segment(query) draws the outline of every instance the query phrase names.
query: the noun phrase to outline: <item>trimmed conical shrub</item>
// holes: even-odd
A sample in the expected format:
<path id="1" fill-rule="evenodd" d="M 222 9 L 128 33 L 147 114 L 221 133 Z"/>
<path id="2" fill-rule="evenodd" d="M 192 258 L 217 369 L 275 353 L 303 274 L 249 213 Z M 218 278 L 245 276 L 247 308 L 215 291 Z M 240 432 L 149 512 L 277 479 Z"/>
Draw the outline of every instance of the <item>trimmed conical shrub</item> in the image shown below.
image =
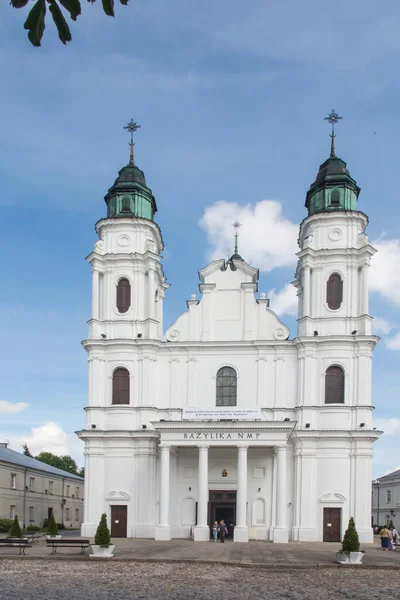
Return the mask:
<path id="1" fill-rule="evenodd" d="M 394 527 L 393 522 L 391 519 L 388 525 L 388 529 L 393 529 Z"/>
<path id="2" fill-rule="evenodd" d="M 351 517 L 349 521 L 347 530 L 345 532 L 342 544 L 342 552 L 345 553 L 355 552 L 359 552 L 360 548 L 360 544 L 358 535 L 353 517 Z"/>
<path id="3" fill-rule="evenodd" d="M 106 513 L 103 513 L 95 535 L 95 545 L 106 547 L 109 547 L 111 539 L 110 532 L 107 525 L 107 518 Z"/>
<path id="4" fill-rule="evenodd" d="M 9 535 L 11 537 L 18 538 L 22 538 L 22 531 L 17 516 L 15 516 L 15 518 L 12 524 Z"/>
<path id="5" fill-rule="evenodd" d="M 59 535 L 58 534 L 58 529 L 57 524 L 54 517 L 53 513 L 52 513 L 49 520 L 47 529 L 48 535 L 53 536 Z"/>

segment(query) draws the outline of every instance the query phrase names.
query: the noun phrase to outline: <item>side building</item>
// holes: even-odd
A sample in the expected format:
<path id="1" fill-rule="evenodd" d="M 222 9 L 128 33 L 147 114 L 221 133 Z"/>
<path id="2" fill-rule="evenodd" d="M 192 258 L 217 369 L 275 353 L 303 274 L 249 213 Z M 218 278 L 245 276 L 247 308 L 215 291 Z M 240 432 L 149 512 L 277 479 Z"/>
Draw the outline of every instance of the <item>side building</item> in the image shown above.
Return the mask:
<path id="1" fill-rule="evenodd" d="M 0 518 L 14 519 L 17 514 L 21 526 L 26 527 L 30 525 L 43 526 L 44 521 L 53 514 L 56 522 L 63 523 L 67 528 L 72 527 L 77 528 L 81 526 L 83 515 L 83 506 L 84 478 L 51 466 L 33 458 L 9 449 L 6 442 L 0 442 Z"/>
<path id="2" fill-rule="evenodd" d="M 372 482 L 372 524 L 379 526 L 388 525 L 391 520 L 398 531 L 400 527 L 400 469 L 379 478 Z"/>

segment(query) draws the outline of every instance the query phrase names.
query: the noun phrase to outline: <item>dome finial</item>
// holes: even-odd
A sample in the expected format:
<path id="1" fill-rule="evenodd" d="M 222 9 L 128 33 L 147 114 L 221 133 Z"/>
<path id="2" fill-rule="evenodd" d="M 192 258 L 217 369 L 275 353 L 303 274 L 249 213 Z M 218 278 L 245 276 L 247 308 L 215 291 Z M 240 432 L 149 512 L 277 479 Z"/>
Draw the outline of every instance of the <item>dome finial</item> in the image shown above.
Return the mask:
<path id="1" fill-rule="evenodd" d="M 334 139 L 336 135 L 334 131 L 334 127 L 337 122 L 343 118 L 343 117 L 339 116 L 333 108 L 331 112 L 327 117 L 323 119 L 328 121 L 332 126 L 332 130 L 331 134 L 329 134 L 331 138 L 331 149 L 330 156 L 331 158 L 335 158 L 336 154 L 335 153 L 335 148 Z"/>
<path id="2" fill-rule="evenodd" d="M 238 229 L 243 225 L 236 220 L 235 221 L 232 225 L 232 226 L 235 230 L 235 236 L 234 234 L 235 240 L 235 246 L 234 255 L 238 255 L 238 236 L 239 238 Z"/>
<path id="3" fill-rule="evenodd" d="M 127 130 L 131 135 L 131 139 L 129 144 L 130 146 L 130 157 L 129 164 L 134 164 L 134 146 L 135 144 L 133 140 L 133 136 L 134 132 L 138 129 L 142 127 L 136 123 L 133 119 L 131 119 L 127 126 L 122 127 Z"/>

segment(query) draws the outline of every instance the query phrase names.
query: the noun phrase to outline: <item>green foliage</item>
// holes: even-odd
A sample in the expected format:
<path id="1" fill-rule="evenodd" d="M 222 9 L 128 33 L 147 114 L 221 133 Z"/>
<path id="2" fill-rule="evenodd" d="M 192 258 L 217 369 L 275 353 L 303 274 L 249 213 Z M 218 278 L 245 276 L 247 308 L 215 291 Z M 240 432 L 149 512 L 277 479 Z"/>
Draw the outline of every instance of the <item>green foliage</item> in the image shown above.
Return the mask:
<path id="1" fill-rule="evenodd" d="M 95 535 L 95 545 L 103 546 L 104 547 L 109 547 L 111 539 L 110 532 L 107 525 L 107 520 L 106 513 L 103 513 Z"/>
<path id="2" fill-rule="evenodd" d="M 53 536 L 54 536 L 58 535 L 58 527 L 56 522 L 55 521 L 54 516 L 52 513 L 49 519 L 47 529 L 48 535 Z"/>
<path id="3" fill-rule="evenodd" d="M 34 531 L 39 531 L 40 529 L 40 527 L 35 525 L 29 525 L 26 529 L 27 531 L 36 532 Z"/>
<path id="4" fill-rule="evenodd" d="M 351 517 L 348 524 L 348 527 L 344 535 L 342 543 L 342 552 L 347 554 L 351 552 L 358 552 L 360 549 L 360 544 L 358 535 L 353 517 Z"/>
<path id="5" fill-rule="evenodd" d="M 66 528 L 64 524 L 62 523 L 57 523 L 57 528 L 60 530 L 65 530 Z"/>
<path id="6" fill-rule="evenodd" d="M 32 457 L 32 454 L 31 454 L 27 444 L 25 444 L 27 443 L 23 444 L 22 449 L 23 447 L 23 453 L 25 456 Z"/>
<path id="7" fill-rule="evenodd" d="M 9 537 L 20 538 L 22 538 L 22 531 L 17 516 L 15 516 L 15 518 L 13 522 L 12 523 L 9 535 Z"/>
<path id="8" fill-rule="evenodd" d="M 60 4 L 69 14 L 69 16 L 74 22 L 81 13 L 81 0 L 48 0 L 36 0 L 28 15 L 24 27 L 28 32 L 28 38 L 33 46 L 37 47 L 41 45 L 41 41 L 44 33 L 45 27 L 46 8 L 49 4 L 49 9 L 58 32 L 59 38 L 64 45 L 72 39 L 69 26 L 60 7 Z M 114 0 L 102 0 L 103 10 L 107 16 L 115 17 L 114 6 Z M 34 2 L 35 0 L 11 0 L 10 3 L 13 7 L 19 9 L 25 7 L 30 2 Z M 121 5 L 127 6 L 129 0 L 120 0 Z M 96 0 L 88 0 L 88 2 L 93 4 Z"/>
<path id="9" fill-rule="evenodd" d="M 78 475 L 78 469 L 77 465 L 75 461 L 71 456 L 67 455 L 62 456 L 58 456 L 50 452 L 41 452 L 34 458 L 40 461 L 47 464 L 65 471 Z"/>
<path id="10" fill-rule="evenodd" d="M 9 532 L 11 527 L 13 523 L 13 521 L 9 519 L 0 519 L 0 532 L 3 533 Z"/>
<path id="11" fill-rule="evenodd" d="M 388 525 L 388 528 L 389 530 L 394 528 L 393 522 L 391 519 Z"/>

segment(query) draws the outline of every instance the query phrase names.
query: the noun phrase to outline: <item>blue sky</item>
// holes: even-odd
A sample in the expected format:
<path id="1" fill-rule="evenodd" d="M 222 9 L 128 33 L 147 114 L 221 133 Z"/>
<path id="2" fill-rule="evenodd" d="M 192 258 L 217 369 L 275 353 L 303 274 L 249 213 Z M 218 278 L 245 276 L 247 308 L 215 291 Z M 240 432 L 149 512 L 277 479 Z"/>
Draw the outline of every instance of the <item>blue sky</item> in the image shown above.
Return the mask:
<path id="1" fill-rule="evenodd" d="M 329 151 L 328 125 L 322 119 L 334 107 L 342 116 L 335 147 L 362 189 L 358 207 L 370 216 L 369 236 L 379 250 L 371 270 L 371 311 L 382 339 L 375 352 L 373 394 L 376 423 L 387 431 L 376 445 L 374 477 L 400 466 L 399 356 L 400 352 L 400 250 L 398 182 L 400 5 L 392 0 L 347 0 L 270 1 L 186 0 L 131 0 L 129 7 L 116 6 L 116 19 L 106 18 L 98 1 L 93 7 L 84 2 L 82 16 L 71 25 L 73 40 L 66 48 L 58 40 L 49 19 L 41 49 L 32 48 L 23 29 L 25 12 L 0 4 L 0 182 L 0 274 L 1 278 L 0 323 L 4 343 L 0 346 L 0 436 L 9 439 L 16 450 L 25 439 L 35 452 L 44 446 L 58 453 L 70 452 L 82 463 L 81 446 L 72 433 L 83 426 L 87 386 L 86 357 L 78 342 L 86 337 L 90 306 L 90 269 L 84 260 L 95 243 L 94 223 L 106 213 L 103 197 L 128 157 L 128 139 L 121 127 L 132 117 L 143 126 L 137 135 L 136 157 L 158 201 L 157 221 L 161 226 L 166 246 L 163 263 L 170 286 L 165 304 L 165 324 L 170 325 L 185 308 L 185 301 L 197 288 L 197 270 L 215 256 L 225 256 L 231 248 L 231 225 L 236 217 L 241 221 L 241 254 L 261 271 L 259 291 L 266 291 L 294 337 L 296 329 L 290 283 L 294 274 L 297 226 L 305 216 L 304 195 Z"/>

